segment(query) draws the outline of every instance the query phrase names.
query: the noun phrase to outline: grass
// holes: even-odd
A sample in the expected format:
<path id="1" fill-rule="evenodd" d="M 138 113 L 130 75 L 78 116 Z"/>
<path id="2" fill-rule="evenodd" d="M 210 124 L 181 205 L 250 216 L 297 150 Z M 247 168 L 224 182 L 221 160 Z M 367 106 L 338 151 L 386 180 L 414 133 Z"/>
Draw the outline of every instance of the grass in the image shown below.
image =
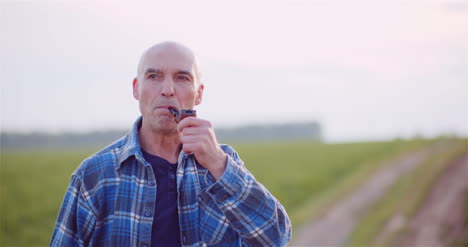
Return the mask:
<path id="1" fill-rule="evenodd" d="M 417 140 L 409 141 L 395 140 L 394 141 L 357 143 L 329 144 L 305 142 L 238 144 L 234 146 L 246 164 L 247 168 L 282 202 L 292 219 L 294 228 L 305 219 L 316 213 L 365 179 L 382 161 L 402 153 L 428 144 L 433 141 Z M 91 150 L 3 151 L 0 160 L 0 246 L 44 246 L 48 245 L 56 218 L 71 174 L 83 159 L 97 150 Z"/>
<path id="2" fill-rule="evenodd" d="M 298 227 L 307 220 L 318 216 L 331 204 L 365 180 L 376 169 L 386 160 L 429 144 L 432 141 L 418 140 L 408 141 L 397 140 L 386 142 L 373 142 L 330 144 L 300 142 L 292 143 L 281 143 L 251 144 L 235 146 L 250 171 L 255 175 L 256 179 L 262 183 L 280 200 L 287 210 L 294 227 Z"/>
<path id="3" fill-rule="evenodd" d="M 15 152 L 3 153 L 0 159 L 1 166 L 0 179 L 1 196 L 0 203 L 1 221 L 0 246 L 46 246 L 49 242 L 61 202 L 70 178 L 71 174 L 78 164 L 91 153 L 82 151 L 60 151 L 56 152 L 46 151 L 39 151 Z"/>
<path id="4" fill-rule="evenodd" d="M 466 230 L 468 230 L 468 189 L 466 189 L 464 193 L 464 225 Z M 467 235 L 463 237 L 464 238 L 457 241 L 456 241 L 449 246 L 454 247 L 468 247 L 468 235 Z"/>
<path id="5" fill-rule="evenodd" d="M 404 227 L 390 233 L 382 239 L 377 242 L 377 236 L 383 229 L 388 220 L 392 217 L 398 214 L 407 219 L 411 218 L 420 207 L 432 184 L 445 167 L 464 152 L 466 152 L 466 144 L 462 141 L 457 141 L 451 144 L 451 148 L 444 152 L 438 153 L 433 153 L 426 161 L 409 173 L 399 178 L 395 184 L 391 186 L 388 192 L 374 204 L 351 234 L 349 242 L 349 246 L 391 246 L 395 239 L 404 231 Z"/>

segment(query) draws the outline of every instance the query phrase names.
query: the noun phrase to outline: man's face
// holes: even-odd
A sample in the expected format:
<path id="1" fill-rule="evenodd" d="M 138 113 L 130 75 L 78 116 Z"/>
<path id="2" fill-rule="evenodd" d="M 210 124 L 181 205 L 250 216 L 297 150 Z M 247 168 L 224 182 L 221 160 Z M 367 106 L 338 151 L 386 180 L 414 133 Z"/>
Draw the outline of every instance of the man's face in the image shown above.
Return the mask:
<path id="1" fill-rule="evenodd" d="M 149 126 L 153 131 L 169 133 L 176 132 L 177 126 L 171 113 L 168 107 L 174 107 L 179 110 L 182 109 L 193 109 L 194 106 L 200 104 L 203 90 L 203 85 L 199 85 L 197 81 L 195 67 L 195 59 L 191 52 L 176 46 L 164 46 L 160 47 L 154 47 L 147 52 L 142 59 L 139 69 L 138 74 L 133 83 L 133 92 L 134 96 L 139 102 L 140 110 L 143 116 L 143 124 Z"/>

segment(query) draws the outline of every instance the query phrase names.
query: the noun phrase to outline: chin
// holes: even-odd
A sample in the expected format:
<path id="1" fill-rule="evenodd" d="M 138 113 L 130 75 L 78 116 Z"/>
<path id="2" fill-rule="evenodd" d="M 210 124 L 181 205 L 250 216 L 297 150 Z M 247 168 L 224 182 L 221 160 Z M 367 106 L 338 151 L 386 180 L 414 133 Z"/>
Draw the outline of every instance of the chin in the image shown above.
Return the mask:
<path id="1" fill-rule="evenodd" d="M 152 123 L 152 130 L 156 132 L 163 133 L 177 133 L 177 125 L 174 120 L 175 119 L 169 119 L 161 118 Z"/>

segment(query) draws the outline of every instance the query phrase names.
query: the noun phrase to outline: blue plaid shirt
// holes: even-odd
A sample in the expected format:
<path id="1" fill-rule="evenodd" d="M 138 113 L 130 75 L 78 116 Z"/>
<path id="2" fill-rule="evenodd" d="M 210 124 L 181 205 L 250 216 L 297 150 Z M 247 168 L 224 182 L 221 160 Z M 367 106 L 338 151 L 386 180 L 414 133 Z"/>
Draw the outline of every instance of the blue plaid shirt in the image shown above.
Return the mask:
<path id="1" fill-rule="evenodd" d="M 131 132 L 106 148 L 85 160 L 72 175 L 70 184 L 64 198 L 53 234 L 50 246 L 151 246 L 151 233 L 156 197 L 156 180 L 150 164 L 144 160 L 138 138 L 138 131 L 141 121 L 141 116 L 135 123 Z M 178 158 L 177 179 L 179 220 L 181 242 L 183 246 L 284 246 L 291 239 L 291 224 L 286 212 L 278 200 L 272 196 L 264 186 L 255 180 L 254 176 L 247 170 L 238 155 L 230 146 L 221 145 L 222 149 L 228 156 L 225 172 L 218 181 L 203 167 L 197 163 L 192 155 L 181 152 Z"/>

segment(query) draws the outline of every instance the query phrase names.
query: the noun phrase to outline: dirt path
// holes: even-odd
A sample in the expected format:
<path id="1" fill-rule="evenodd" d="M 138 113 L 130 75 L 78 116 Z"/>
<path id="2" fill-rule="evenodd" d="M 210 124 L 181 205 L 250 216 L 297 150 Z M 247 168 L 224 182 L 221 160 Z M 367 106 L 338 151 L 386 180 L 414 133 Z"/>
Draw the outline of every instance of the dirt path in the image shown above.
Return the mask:
<path id="1" fill-rule="evenodd" d="M 468 236 L 468 225 L 464 221 L 468 215 L 464 215 L 465 199 L 468 194 L 468 152 L 449 166 L 435 182 L 424 202 L 422 207 L 408 225 L 408 230 L 395 245 L 400 246 L 450 246 L 454 241 L 463 239 L 463 236 Z"/>
<path id="2" fill-rule="evenodd" d="M 439 142 L 425 149 L 409 154 L 382 166 L 380 170 L 366 182 L 361 186 L 330 208 L 324 216 L 305 224 L 298 231 L 293 240 L 288 246 L 343 246 L 346 242 L 349 235 L 369 206 L 384 194 L 389 187 L 402 175 L 410 171 L 419 165 L 432 154 L 435 152 L 442 152 L 449 148 L 445 143 Z"/>

